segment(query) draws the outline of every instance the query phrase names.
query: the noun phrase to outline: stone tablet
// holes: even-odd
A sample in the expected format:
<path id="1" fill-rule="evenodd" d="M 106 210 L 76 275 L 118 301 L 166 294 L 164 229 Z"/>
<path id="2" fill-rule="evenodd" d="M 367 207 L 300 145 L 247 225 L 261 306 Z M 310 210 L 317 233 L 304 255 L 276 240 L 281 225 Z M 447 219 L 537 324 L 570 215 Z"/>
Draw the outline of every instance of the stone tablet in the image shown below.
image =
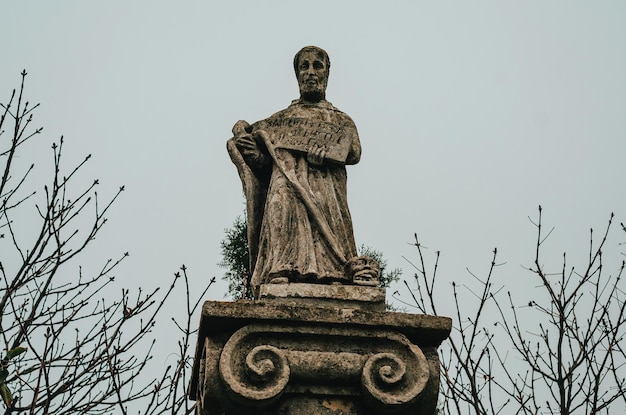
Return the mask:
<path id="1" fill-rule="evenodd" d="M 301 118 L 269 118 L 252 124 L 253 131 L 264 130 L 270 134 L 270 139 L 276 148 L 279 148 L 298 151 L 306 154 L 313 148 L 322 148 L 326 150 L 325 157 L 329 160 L 340 163 L 345 163 L 350 150 L 351 144 L 358 136 L 357 132 L 353 125 L 347 124 L 343 125 L 311 119 Z"/>

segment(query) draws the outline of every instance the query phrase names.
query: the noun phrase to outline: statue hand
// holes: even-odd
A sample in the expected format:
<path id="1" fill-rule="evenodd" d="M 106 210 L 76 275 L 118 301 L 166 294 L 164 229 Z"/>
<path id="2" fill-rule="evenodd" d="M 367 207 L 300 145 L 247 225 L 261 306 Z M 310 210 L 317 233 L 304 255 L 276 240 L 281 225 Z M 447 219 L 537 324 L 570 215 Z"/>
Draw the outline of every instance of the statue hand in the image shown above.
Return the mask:
<path id="1" fill-rule="evenodd" d="M 247 165 L 256 171 L 264 174 L 268 174 L 267 170 L 271 165 L 271 159 L 268 154 L 263 139 L 266 135 L 265 131 L 259 130 L 252 133 L 252 128 L 246 121 L 238 121 L 233 128 L 234 138 L 231 139 Z"/>
<path id="2" fill-rule="evenodd" d="M 263 130 L 256 130 L 258 131 L 247 133 L 251 130 L 251 126 L 244 121 L 240 121 L 235 125 L 234 129 L 236 128 L 240 131 L 239 127 L 243 128 L 246 124 L 248 126 L 241 135 L 236 135 L 234 139 L 236 145 L 242 153 L 245 153 L 245 155 L 257 158 L 263 158 L 263 155 L 266 151 L 265 142 L 268 138 L 267 133 Z"/>
<path id="3" fill-rule="evenodd" d="M 323 164 L 325 159 L 326 153 L 326 149 L 323 147 L 314 147 L 310 149 L 309 150 L 307 154 L 307 160 L 310 164 L 318 166 Z"/>
<path id="4" fill-rule="evenodd" d="M 235 143 L 238 148 L 242 151 L 254 152 L 258 152 L 258 146 L 255 139 L 251 134 L 246 134 L 244 131 L 244 134 L 235 136 Z"/>
<path id="5" fill-rule="evenodd" d="M 258 147 L 256 141 L 252 135 L 250 134 L 252 129 L 251 125 L 244 120 L 240 120 L 235 123 L 232 129 L 234 136 L 236 146 L 242 151 L 251 152 L 258 152 Z"/>

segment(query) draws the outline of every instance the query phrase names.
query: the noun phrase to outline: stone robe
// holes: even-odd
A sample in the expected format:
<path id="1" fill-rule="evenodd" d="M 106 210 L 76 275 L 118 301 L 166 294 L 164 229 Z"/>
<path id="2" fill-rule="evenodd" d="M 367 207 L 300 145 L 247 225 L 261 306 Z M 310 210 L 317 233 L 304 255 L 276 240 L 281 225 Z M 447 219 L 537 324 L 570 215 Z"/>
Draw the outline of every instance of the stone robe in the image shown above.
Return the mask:
<path id="1" fill-rule="evenodd" d="M 361 147 L 353 120 L 326 101 L 310 104 L 295 100 L 289 107 L 251 126 L 253 135 L 265 125 L 281 118 L 309 119 L 354 128 L 354 134 L 350 136 L 349 151 L 344 162 L 325 159 L 320 166 L 308 162 L 306 153 L 275 146 L 269 133 L 264 140 L 259 138 L 259 151 L 240 150 L 236 146 L 233 139 L 229 140 L 228 147 L 231 158 L 237 166 L 247 199 L 248 233 L 252 274 L 251 284 L 255 288 L 278 277 L 287 277 L 290 282 L 330 282 L 337 281 L 350 282 L 344 270 L 346 262 L 357 255 L 351 217 L 348 209 L 345 165 L 358 163 L 361 153 Z"/>

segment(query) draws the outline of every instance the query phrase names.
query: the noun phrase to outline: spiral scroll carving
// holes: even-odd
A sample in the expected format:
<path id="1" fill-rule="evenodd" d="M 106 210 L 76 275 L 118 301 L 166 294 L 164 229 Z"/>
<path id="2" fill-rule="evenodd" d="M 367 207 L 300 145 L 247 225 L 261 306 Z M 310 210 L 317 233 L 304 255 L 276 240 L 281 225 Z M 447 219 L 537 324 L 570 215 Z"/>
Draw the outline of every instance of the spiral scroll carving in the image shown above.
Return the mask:
<path id="1" fill-rule="evenodd" d="M 404 379 L 404 376 L 406 372 L 406 366 L 403 361 L 392 354 L 387 353 L 376 354 L 376 359 L 370 359 L 370 364 L 378 368 L 377 373 L 378 374 L 377 379 L 382 385 L 387 385 L 390 387 Z M 375 374 L 375 371 L 370 372 Z"/>
<path id="2" fill-rule="evenodd" d="M 436 372 L 431 380 L 430 366 L 422 350 L 402 335 L 390 331 L 340 328 L 321 326 L 277 326 L 252 324 L 238 329 L 217 351 L 220 357 L 207 366 L 205 377 L 210 380 L 205 401 L 212 405 L 217 402 L 222 402 L 225 408 L 236 408 L 236 414 L 276 413 L 279 406 L 304 396 L 312 397 L 342 396 L 349 400 L 362 399 L 368 413 L 385 414 L 423 414 L 430 413 L 429 399 L 436 401 Z M 218 407 L 215 414 L 232 413 Z M 207 361 L 212 361 L 207 353 Z"/>
<path id="3" fill-rule="evenodd" d="M 255 347 L 247 353 L 243 359 L 231 349 L 231 353 L 222 353 L 220 360 L 220 373 L 229 390 L 243 403 L 259 405 L 265 403 L 270 403 L 279 398 L 288 382 L 290 375 L 290 368 L 286 357 L 280 349 L 267 345 L 261 345 Z"/>
<path id="4" fill-rule="evenodd" d="M 423 354 L 417 349 L 417 353 L 413 356 L 411 366 L 407 368 L 407 362 L 405 358 L 391 353 L 378 353 L 368 358 L 363 367 L 361 379 L 364 393 L 377 402 L 392 410 L 416 402 L 428 382 L 429 372 L 426 360 Z"/>

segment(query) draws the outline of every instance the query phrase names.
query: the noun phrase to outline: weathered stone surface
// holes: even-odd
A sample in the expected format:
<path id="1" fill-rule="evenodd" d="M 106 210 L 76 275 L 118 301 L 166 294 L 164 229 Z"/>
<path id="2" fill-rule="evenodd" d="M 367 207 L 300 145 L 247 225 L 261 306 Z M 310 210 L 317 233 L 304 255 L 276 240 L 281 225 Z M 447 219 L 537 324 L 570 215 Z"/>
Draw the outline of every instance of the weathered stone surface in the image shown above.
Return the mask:
<path id="1" fill-rule="evenodd" d="M 352 119 L 324 99 L 329 73 L 330 61 L 325 51 L 316 47 L 306 47 L 296 54 L 294 65 L 300 91 L 300 99 L 293 101 L 289 107 L 251 125 L 245 121 L 238 121 L 233 128 L 233 138 L 228 141 L 227 148 L 231 158 L 238 170 L 246 196 L 248 235 L 250 254 L 251 284 L 257 297 L 259 285 L 272 282 L 338 283 L 377 286 L 380 270 L 375 261 L 365 257 L 358 257 L 347 200 L 346 165 L 356 164 L 360 160 L 361 147 L 356 127 Z"/>
<path id="2" fill-rule="evenodd" d="M 200 331 L 201 336 L 226 331 L 233 327 L 240 327 L 252 323 L 277 323 L 292 322 L 296 324 L 303 323 L 344 324 L 354 324 L 358 326 L 389 329 L 402 333 L 415 343 L 420 345 L 437 347 L 441 342 L 447 338 L 451 329 L 451 319 L 446 317 L 439 317 L 427 315 L 391 312 L 382 312 L 344 307 L 331 307 L 283 304 L 277 304 L 272 301 L 251 301 L 242 300 L 235 302 L 206 301 L 203 306 Z"/>
<path id="3" fill-rule="evenodd" d="M 385 311 L 385 288 L 344 285 L 326 285 L 299 283 L 291 284 L 261 284 L 259 296 L 261 300 L 274 300 L 274 304 L 302 305 L 321 306 L 327 307 L 368 309 L 380 311 Z"/>
<path id="4" fill-rule="evenodd" d="M 359 309 L 303 304 L 294 299 L 294 304 L 284 304 L 275 301 L 205 302 L 203 309 L 190 397 L 199 401 L 200 413 L 208 415 L 254 414 L 317 414 L 370 415 L 384 413 L 432 415 L 437 399 L 439 365 L 436 348 L 451 330 L 451 320 L 447 318 Z"/>
<path id="5" fill-rule="evenodd" d="M 197 415 L 434 415 L 439 383 L 439 363 L 437 348 L 450 334 L 451 318 L 385 311 L 385 289 L 377 288 L 380 271 L 378 264 L 370 258 L 357 256 L 351 220 L 347 204 L 345 166 L 359 162 L 361 151 L 357 130 L 352 120 L 324 99 L 330 64 L 327 53 L 317 47 L 306 47 L 293 59 L 301 97 L 284 110 L 251 125 L 244 121 L 237 122 L 233 128 L 234 137 L 227 142 L 228 151 L 240 174 L 247 202 L 248 238 L 255 300 L 231 302 L 208 301 L 203 306 L 189 397 L 197 401 Z"/>

